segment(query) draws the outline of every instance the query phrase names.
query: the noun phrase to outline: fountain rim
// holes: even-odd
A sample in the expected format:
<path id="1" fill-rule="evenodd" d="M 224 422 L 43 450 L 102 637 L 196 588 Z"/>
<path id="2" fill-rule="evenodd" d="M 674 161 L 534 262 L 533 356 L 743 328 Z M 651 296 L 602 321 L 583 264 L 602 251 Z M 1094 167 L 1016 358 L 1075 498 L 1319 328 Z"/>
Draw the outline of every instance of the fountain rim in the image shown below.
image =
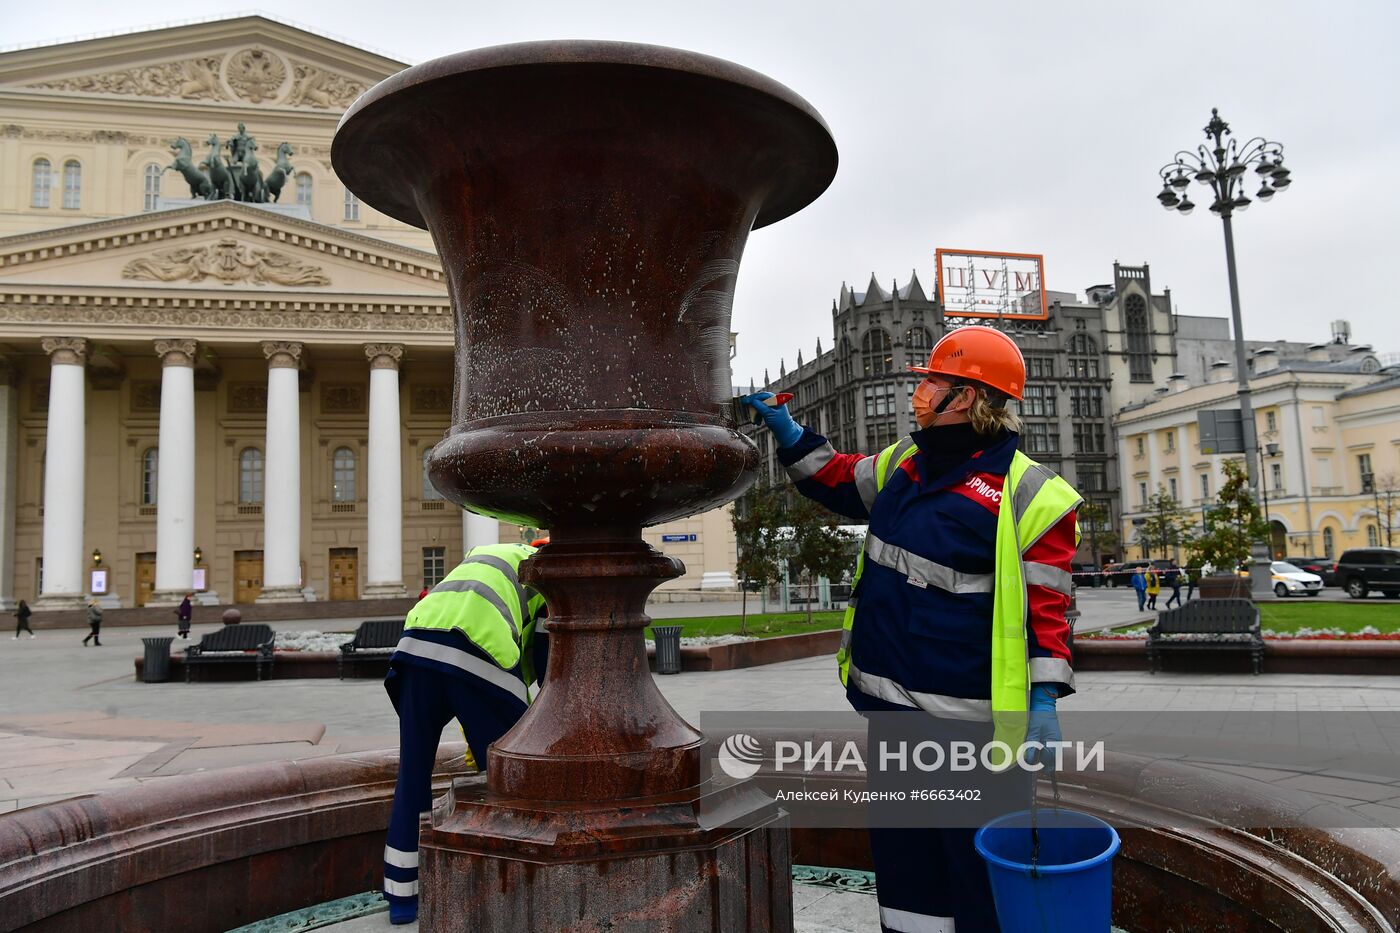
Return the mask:
<path id="1" fill-rule="evenodd" d="M 612 40 L 572 39 L 527 41 L 472 49 L 443 56 L 412 66 L 386 78 L 358 96 L 338 121 L 331 147 L 331 162 L 339 178 L 354 192 L 375 173 L 359 168 L 346 152 L 350 136 L 372 133 L 372 129 L 360 125 L 390 101 L 402 105 L 404 96 L 426 91 L 434 85 L 472 74 L 523 68 L 580 66 L 605 66 L 670 72 L 722 82 L 767 97 L 794 110 L 799 118 L 811 123 L 813 142 L 823 143 L 826 150 L 820 171 L 813 174 L 813 185 L 782 201 L 763 205 L 751 229 L 759 229 L 797 213 L 815 201 L 831 185 L 837 169 L 838 153 L 829 125 L 811 103 L 784 84 L 753 69 L 722 58 L 668 46 Z M 424 229 L 428 226 L 419 211 L 400 205 L 391 210 L 366 200 L 370 205 L 405 223 Z"/>

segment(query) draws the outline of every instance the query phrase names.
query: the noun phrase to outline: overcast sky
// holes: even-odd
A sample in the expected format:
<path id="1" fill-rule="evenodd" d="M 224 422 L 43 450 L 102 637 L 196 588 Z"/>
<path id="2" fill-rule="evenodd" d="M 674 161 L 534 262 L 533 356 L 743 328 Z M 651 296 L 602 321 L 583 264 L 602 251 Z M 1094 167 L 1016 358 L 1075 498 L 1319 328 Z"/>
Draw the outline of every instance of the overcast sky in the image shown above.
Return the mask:
<path id="1" fill-rule="evenodd" d="M 740 340 L 734 380 L 744 382 L 831 341 L 830 305 L 844 280 L 863 291 L 872 271 L 886 287 L 914 271 L 931 288 L 936 246 L 1043 253 L 1049 289 L 1076 292 L 1111 279 L 1113 261 L 1150 264 L 1154 292 L 1168 286 L 1182 314 L 1229 314 L 1221 226 L 1198 185 L 1200 209 L 1185 218 L 1157 206 L 1157 171 L 1179 148 L 1195 148 L 1214 105 L 1243 140 L 1258 134 L 1285 144 L 1293 190 L 1236 218 L 1236 236 L 1246 337 L 1323 340 L 1332 318 L 1350 319 L 1354 340 L 1400 352 L 1394 277 L 1400 242 L 1396 181 L 1400 163 L 1400 4 L 1389 2 L 1003 2 L 784 2 L 709 0 L 700 3 L 513 0 L 498 2 L 299 0 L 273 17 L 414 63 L 471 47 L 545 38 L 604 38 L 665 44 L 720 56 L 769 74 L 802 94 L 825 116 L 842 160 L 833 186 L 806 211 L 751 236 L 739 279 L 733 319 Z M 243 3 L 214 0 L 179 6 L 153 0 L 74 2 L 0 3 L 0 45 L 42 43 L 80 32 L 136 29 L 184 16 L 243 13 Z"/>

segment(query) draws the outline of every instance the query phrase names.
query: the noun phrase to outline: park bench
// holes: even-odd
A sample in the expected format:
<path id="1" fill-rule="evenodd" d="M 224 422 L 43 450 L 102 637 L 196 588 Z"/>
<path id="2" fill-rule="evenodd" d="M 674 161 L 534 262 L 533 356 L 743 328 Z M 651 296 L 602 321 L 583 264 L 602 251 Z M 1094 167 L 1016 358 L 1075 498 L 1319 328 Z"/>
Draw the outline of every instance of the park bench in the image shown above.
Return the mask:
<path id="1" fill-rule="evenodd" d="M 1154 673 L 1160 668 L 1161 654 L 1164 650 L 1236 650 L 1250 652 L 1254 675 L 1261 673 L 1264 650 L 1259 611 L 1251 600 L 1238 598 L 1198 599 L 1178 608 L 1159 612 L 1157 621 L 1148 630 L 1146 646 L 1150 673 Z"/>
<path id="2" fill-rule="evenodd" d="M 186 682 L 190 683 L 193 668 L 209 664 L 250 663 L 254 665 L 257 681 L 262 679 L 264 666 L 270 668 L 273 662 L 273 643 L 276 635 L 267 624 L 231 624 L 207 635 L 198 644 L 188 647 L 185 652 L 185 668 Z"/>
<path id="3" fill-rule="evenodd" d="M 359 625 L 352 640 L 341 645 L 338 659 L 338 676 L 344 680 L 344 669 L 347 662 L 353 665 L 361 659 L 370 658 L 387 658 L 394 650 L 402 637 L 404 626 L 404 619 L 391 619 L 387 620 L 367 620 Z"/>

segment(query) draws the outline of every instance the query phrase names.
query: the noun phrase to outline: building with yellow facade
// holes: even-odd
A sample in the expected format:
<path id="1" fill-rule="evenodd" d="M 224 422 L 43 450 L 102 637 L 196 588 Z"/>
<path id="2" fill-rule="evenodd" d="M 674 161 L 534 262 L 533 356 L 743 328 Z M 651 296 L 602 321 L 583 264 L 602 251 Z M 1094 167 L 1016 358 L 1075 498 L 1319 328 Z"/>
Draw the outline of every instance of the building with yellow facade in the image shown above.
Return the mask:
<path id="1" fill-rule="evenodd" d="M 1311 345 L 1299 358 L 1281 359 L 1278 346 L 1258 344 L 1250 357 L 1250 381 L 1260 452 L 1259 469 L 1275 557 L 1338 557 L 1345 548 L 1388 543 L 1387 489 L 1400 488 L 1400 368 L 1383 366 L 1369 346 L 1336 343 Z M 1204 509 L 1214 504 L 1223 478 L 1222 461 L 1243 456 L 1202 452 L 1198 424 L 1200 412 L 1238 408 L 1237 384 L 1229 361 L 1212 362 L 1205 383 L 1192 385 L 1184 378 L 1174 379 L 1155 399 L 1123 409 L 1115 417 L 1124 495 L 1122 539 L 1130 556 L 1161 556 L 1161 545 L 1139 536 L 1149 497 L 1161 489 L 1200 520 Z"/>
<path id="2" fill-rule="evenodd" d="M 452 567 L 465 545 L 533 537 L 534 531 L 460 513 L 425 479 L 424 460 L 449 425 L 453 386 L 453 324 L 442 267 L 429 236 L 364 206 L 335 178 L 329 148 L 340 114 L 357 95 L 406 64 L 261 17 L 250 16 L 0 53 L 0 457 L 0 604 L 26 598 L 38 608 L 72 608 L 93 595 L 111 607 L 168 603 L 195 589 L 205 603 L 358 599 L 416 593 Z M 726 512 L 719 511 L 648 531 L 649 540 L 688 562 L 679 589 L 730 580 L 735 548 Z M 235 146 L 255 155 L 273 202 L 209 199 Z"/>

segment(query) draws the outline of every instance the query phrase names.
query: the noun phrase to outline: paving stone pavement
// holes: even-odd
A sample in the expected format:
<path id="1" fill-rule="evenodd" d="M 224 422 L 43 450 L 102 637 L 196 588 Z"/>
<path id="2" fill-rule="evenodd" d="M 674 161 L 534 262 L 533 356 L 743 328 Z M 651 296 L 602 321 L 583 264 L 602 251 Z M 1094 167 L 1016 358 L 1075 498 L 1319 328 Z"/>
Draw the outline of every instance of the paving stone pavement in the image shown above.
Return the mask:
<path id="1" fill-rule="evenodd" d="M 133 663 L 145 635 L 169 635 L 169 627 L 112 629 L 102 648 L 82 647 L 80 631 L 43 631 L 36 639 L 0 639 L 0 813 L 80 793 L 105 791 L 179 774 L 263 761 L 319 756 L 397 745 L 397 720 L 378 682 L 370 680 L 319 680 L 147 685 L 135 682 Z M 1400 676 L 1147 674 L 1134 672 L 1091 672 L 1078 675 L 1079 693 L 1062 701 L 1062 710 L 1225 711 L 1357 711 L 1388 714 L 1400 710 Z M 683 717 L 698 722 L 706 711 L 849 711 L 831 658 L 820 657 L 736 671 L 681 674 L 656 678 L 662 693 Z M 1318 769 L 1283 771 L 1232 764 L 1221 768 L 1317 793 L 1380 819 L 1385 825 L 1400 826 L 1400 787 L 1383 778 Z M 359 619 L 278 623 L 279 630 L 350 630 Z M 443 734 L 453 741 L 461 736 L 454 722 Z M 192 640 L 216 627 L 198 626 Z"/>

